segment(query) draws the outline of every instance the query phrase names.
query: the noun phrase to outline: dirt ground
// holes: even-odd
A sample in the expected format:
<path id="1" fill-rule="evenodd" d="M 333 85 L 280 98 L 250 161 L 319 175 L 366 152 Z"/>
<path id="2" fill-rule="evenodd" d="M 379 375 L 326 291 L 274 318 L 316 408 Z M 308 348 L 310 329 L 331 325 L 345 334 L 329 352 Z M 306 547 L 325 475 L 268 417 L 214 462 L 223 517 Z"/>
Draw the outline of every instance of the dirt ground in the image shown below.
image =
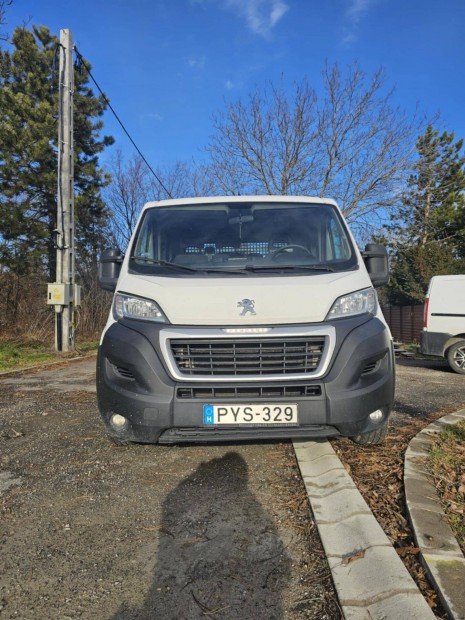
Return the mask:
<path id="1" fill-rule="evenodd" d="M 0 619 L 105 619 L 109 620 L 218 618 L 223 619 L 339 619 L 341 615 L 322 548 L 311 515 L 290 443 L 168 447 L 144 445 L 115 446 L 106 439 L 97 413 L 94 390 L 94 359 L 0 379 Z"/>
<path id="2" fill-rule="evenodd" d="M 0 619 L 51 619 L 153 620 L 209 618 L 228 619 L 340 620 L 341 613 L 290 443 L 168 447 L 144 445 L 116 446 L 107 441 L 98 417 L 94 391 L 94 360 L 89 360 L 0 379 Z M 397 398 L 388 440 L 382 449 L 356 447 L 347 439 L 332 442 L 395 546 L 404 552 L 413 576 L 423 580 L 412 546 L 411 532 L 403 515 L 402 454 L 411 436 L 440 413 L 465 405 L 465 377 L 450 372 L 444 362 L 401 360 L 398 365 Z M 425 594 L 434 605 L 434 595 L 425 584 Z"/>

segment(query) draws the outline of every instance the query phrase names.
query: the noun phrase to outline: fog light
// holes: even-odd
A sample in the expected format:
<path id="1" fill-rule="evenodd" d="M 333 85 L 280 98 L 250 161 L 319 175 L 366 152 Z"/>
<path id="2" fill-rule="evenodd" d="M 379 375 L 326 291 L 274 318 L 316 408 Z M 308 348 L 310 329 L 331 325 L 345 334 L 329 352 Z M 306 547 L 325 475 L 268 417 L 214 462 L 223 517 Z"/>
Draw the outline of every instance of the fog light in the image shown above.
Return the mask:
<path id="1" fill-rule="evenodd" d="M 115 414 L 111 416 L 110 422 L 113 427 L 118 430 L 122 430 L 127 424 L 127 422 L 128 422 L 126 418 L 118 414 Z"/>
<path id="2" fill-rule="evenodd" d="M 378 422 L 382 419 L 384 414 L 383 413 L 382 411 L 378 409 L 370 414 L 369 417 L 372 422 Z"/>

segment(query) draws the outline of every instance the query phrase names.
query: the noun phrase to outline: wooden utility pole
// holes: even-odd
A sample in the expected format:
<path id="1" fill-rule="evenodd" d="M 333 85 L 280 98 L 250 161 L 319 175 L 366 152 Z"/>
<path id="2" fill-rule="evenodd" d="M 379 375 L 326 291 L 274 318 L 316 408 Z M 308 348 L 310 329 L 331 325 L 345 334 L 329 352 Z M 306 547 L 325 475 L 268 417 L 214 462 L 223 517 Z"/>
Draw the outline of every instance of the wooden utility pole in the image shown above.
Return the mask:
<path id="1" fill-rule="evenodd" d="M 58 145 L 58 182 L 56 245 L 57 249 L 56 262 L 56 283 L 49 286 L 49 298 L 48 303 L 55 306 L 55 347 L 57 351 L 68 351 L 74 349 L 75 326 L 74 322 L 75 304 L 76 289 L 75 284 L 74 218 L 74 159 L 73 136 L 73 96 L 74 90 L 73 45 L 72 35 L 69 29 L 61 29 L 60 33 L 59 76 Z"/>

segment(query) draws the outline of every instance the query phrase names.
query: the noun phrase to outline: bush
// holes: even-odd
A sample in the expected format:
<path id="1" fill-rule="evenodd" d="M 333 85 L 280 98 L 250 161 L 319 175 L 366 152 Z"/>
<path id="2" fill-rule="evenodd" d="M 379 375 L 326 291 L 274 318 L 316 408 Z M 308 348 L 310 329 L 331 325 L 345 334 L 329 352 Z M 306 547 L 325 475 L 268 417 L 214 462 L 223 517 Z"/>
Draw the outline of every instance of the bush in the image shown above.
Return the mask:
<path id="1" fill-rule="evenodd" d="M 47 279 L 45 275 L 41 274 L 18 275 L 11 272 L 0 273 L 0 339 L 30 345 L 35 342 L 53 344 L 55 328 L 55 315 L 53 306 L 48 306 L 46 302 L 47 290 Z M 76 310 L 76 341 L 98 339 L 106 321 L 111 303 L 111 295 L 98 287 L 97 277 L 88 278 L 83 286 L 82 297 L 82 306 Z"/>

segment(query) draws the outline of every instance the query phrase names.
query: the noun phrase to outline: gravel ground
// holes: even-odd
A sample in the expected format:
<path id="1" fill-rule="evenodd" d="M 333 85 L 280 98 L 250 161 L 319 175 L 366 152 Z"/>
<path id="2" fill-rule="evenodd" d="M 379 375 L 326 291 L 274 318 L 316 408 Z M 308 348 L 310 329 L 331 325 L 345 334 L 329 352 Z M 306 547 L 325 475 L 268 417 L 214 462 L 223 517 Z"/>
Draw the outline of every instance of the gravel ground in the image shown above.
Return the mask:
<path id="1" fill-rule="evenodd" d="M 465 401 L 465 376 L 453 372 L 446 361 L 441 359 L 405 359 L 399 358 L 397 362 L 397 378 L 395 410 L 392 420 L 395 425 L 402 424 L 404 420 L 422 418 L 427 418 L 429 414 L 440 412 L 446 413 L 463 408 Z"/>
<path id="2" fill-rule="evenodd" d="M 315 529 L 290 443 L 168 447 L 140 445 L 117 447 L 106 440 L 100 423 L 93 393 L 94 361 L 88 360 L 36 372 L 0 378 L 0 619 L 106 619 L 110 620 L 215 618 L 222 619 L 341 619 L 340 612 L 321 544 Z M 397 399 L 390 436 L 412 422 L 465 405 L 465 378 L 449 371 L 446 363 L 428 360 L 401 360 L 398 365 Z M 355 454 L 360 471 L 369 465 L 348 448 L 350 442 L 343 440 L 339 451 L 349 464 Z M 380 475 L 378 492 L 388 494 Z M 365 449 L 361 452 L 375 457 L 377 449 Z"/>
<path id="3" fill-rule="evenodd" d="M 94 360 L 90 360 L 17 376 L 2 377 L 0 386 L 0 619 L 149 619 L 239 618 L 274 619 L 337 619 L 341 617 L 322 547 L 315 529 L 290 443 L 168 447 L 144 445 L 115 446 L 105 438 L 98 416 L 93 390 Z"/>

